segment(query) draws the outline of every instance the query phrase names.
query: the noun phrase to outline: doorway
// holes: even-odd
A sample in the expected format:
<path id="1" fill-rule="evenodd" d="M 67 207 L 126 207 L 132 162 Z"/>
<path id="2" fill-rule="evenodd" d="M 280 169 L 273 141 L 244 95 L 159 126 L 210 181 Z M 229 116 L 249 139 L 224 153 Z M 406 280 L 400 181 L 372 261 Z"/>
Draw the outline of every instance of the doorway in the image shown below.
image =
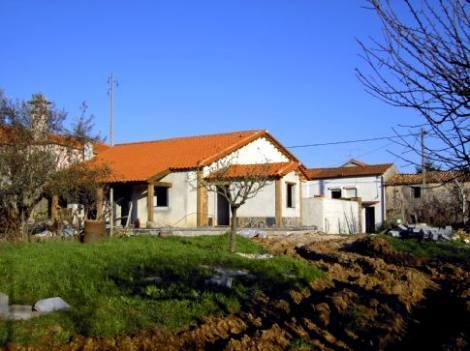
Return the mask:
<path id="1" fill-rule="evenodd" d="M 217 192 L 217 225 L 222 226 L 228 226 L 230 223 L 230 218 L 229 203 L 227 199 L 222 195 Z"/>
<path id="2" fill-rule="evenodd" d="M 365 213 L 366 231 L 368 233 L 374 233 L 376 228 L 375 227 L 375 207 L 371 206 L 372 207 L 366 207 L 365 209 Z"/>

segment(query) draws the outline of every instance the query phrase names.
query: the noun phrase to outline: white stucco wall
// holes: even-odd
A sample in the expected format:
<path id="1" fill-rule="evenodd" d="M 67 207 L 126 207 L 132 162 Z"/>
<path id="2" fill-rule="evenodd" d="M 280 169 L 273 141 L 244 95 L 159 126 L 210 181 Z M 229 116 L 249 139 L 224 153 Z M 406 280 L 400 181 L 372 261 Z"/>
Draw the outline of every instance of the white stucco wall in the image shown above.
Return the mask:
<path id="1" fill-rule="evenodd" d="M 154 222 L 156 226 L 193 227 L 197 226 L 197 207 L 196 172 L 175 172 L 169 174 L 159 181 L 164 182 L 171 183 L 172 186 L 168 189 L 168 207 L 154 207 Z M 147 212 L 147 189 L 144 185 L 143 187 L 135 187 L 132 199 L 136 218 L 138 217 L 142 227 L 145 227 L 148 219 Z"/>
<path id="2" fill-rule="evenodd" d="M 303 198 L 302 215 L 302 223 L 306 226 L 315 226 L 322 232 L 329 234 L 350 234 L 359 232 L 359 206 L 358 202 L 354 201 L 336 199 L 320 198 L 321 197 L 314 198 Z"/>
<path id="3" fill-rule="evenodd" d="M 220 167 L 225 167 L 230 164 L 257 164 L 268 163 L 289 162 L 289 159 L 281 152 L 267 139 L 263 137 L 252 142 L 205 168 L 203 173 L 206 175 Z M 274 181 L 268 183 L 257 195 L 256 197 L 248 200 L 238 211 L 238 217 L 275 217 L 275 187 Z M 298 176 L 295 172 L 291 172 L 283 178 L 282 190 L 283 192 L 283 217 L 300 217 L 300 194 L 299 187 L 300 181 Z M 285 182 L 296 183 L 296 191 L 295 208 L 287 208 L 285 197 L 286 187 Z M 209 217 L 216 218 L 217 208 L 217 197 L 215 192 L 209 192 L 208 206 Z"/>
<path id="4" fill-rule="evenodd" d="M 238 211 L 238 216 L 243 217 L 275 217 L 275 187 L 274 182 L 268 182 L 264 188 L 253 198 L 248 200 L 245 204 L 240 207 Z"/>
<path id="5" fill-rule="evenodd" d="M 249 164 L 268 163 L 287 162 L 290 160 L 281 152 L 266 138 L 262 137 L 255 140 L 223 158 L 219 161 L 215 162 L 207 168 L 208 170 L 216 168 L 220 165 L 226 166 L 226 165 L 231 163 L 236 164 Z"/>
<path id="6" fill-rule="evenodd" d="M 378 201 L 378 204 L 374 204 L 375 210 L 375 217 L 376 227 L 380 226 L 383 222 L 383 213 L 385 212 L 384 195 L 383 191 L 382 176 L 370 176 L 366 177 L 357 177 L 333 179 L 317 180 L 309 181 L 304 183 L 304 190 L 303 194 L 304 198 L 323 195 L 327 198 L 331 198 L 331 189 L 341 189 L 344 197 L 346 188 L 357 188 L 357 197 L 360 197 L 364 201 Z M 365 211 L 363 210 L 362 219 L 363 227 L 364 229 L 365 221 Z"/>

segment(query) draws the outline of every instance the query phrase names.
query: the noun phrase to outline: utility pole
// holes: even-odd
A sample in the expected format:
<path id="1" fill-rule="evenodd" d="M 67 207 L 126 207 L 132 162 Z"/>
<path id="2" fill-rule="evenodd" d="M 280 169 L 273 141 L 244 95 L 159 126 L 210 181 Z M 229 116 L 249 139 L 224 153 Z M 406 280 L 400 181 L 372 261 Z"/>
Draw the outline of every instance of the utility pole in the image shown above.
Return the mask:
<path id="1" fill-rule="evenodd" d="M 112 147 L 114 144 L 114 137 L 113 133 L 114 123 L 114 92 L 116 85 L 117 87 L 117 82 L 114 77 L 113 72 L 108 79 L 108 85 L 109 107 L 110 128 L 109 131 L 109 142 Z M 111 185 L 110 190 L 109 196 L 110 206 L 110 229 L 109 233 L 110 237 L 113 236 L 114 224 L 114 190 Z"/>
<path id="2" fill-rule="evenodd" d="M 421 157 L 422 177 L 422 184 L 423 190 L 422 188 L 423 192 L 426 186 L 426 154 L 424 137 L 426 133 L 423 127 L 422 126 L 420 131 L 421 147 Z"/>
<path id="3" fill-rule="evenodd" d="M 114 92 L 115 88 L 117 85 L 117 81 L 116 81 L 113 73 L 112 72 L 108 79 L 108 85 L 109 107 L 109 113 L 110 123 L 109 128 L 110 126 L 109 133 L 109 142 L 112 147 L 114 144 L 113 134 L 114 122 Z"/>

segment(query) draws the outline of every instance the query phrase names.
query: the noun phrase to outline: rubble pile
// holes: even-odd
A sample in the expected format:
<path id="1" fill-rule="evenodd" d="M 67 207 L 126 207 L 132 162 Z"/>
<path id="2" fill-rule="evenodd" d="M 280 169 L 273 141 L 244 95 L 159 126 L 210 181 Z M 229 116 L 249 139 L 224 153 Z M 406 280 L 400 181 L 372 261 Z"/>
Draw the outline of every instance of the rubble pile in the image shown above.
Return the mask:
<path id="1" fill-rule="evenodd" d="M 447 226 L 444 228 L 430 226 L 424 223 L 419 223 L 421 224 L 398 225 L 396 229 L 389 230 L 388 234 L 394 237 L 403 238 L 403 239 L 412 238 L 420 240 L 431 240 L 435 241 L 442 240 L 451 240 L 456 239 L 456 235 L 455 235 L 451 226 Z"/>

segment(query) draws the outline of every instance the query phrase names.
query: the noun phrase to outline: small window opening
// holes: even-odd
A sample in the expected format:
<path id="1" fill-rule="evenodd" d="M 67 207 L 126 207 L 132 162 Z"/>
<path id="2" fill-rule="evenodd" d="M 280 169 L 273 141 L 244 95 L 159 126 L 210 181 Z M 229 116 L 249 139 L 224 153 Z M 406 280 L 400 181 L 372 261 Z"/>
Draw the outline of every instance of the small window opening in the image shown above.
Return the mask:
<path id="1" fill-rule="evenodd" d="M 342 198 L 341 189 L 331 189 L 331 198 L 334 199 L 340 199 Z"/>
<path id="2" fill-rule="evenodd" d="M 295 203 L 294 198 L 295 200 L 295 184 L 289 183 L 286 184 L 287 196 L 287 208 L 293 208 L 295 207 Z"/>
<path id="3" fill-rule="evenodd" d="M 168 187 L 156 186 L 155 189 L 156 207 L 168 207 Z"/>
<path id="4" fill-rule="evenodd" d="M 413 197 L 416 198 L 421 198 L 421 187 L 413 187 L 412 189 L 413 193 Z"/>

